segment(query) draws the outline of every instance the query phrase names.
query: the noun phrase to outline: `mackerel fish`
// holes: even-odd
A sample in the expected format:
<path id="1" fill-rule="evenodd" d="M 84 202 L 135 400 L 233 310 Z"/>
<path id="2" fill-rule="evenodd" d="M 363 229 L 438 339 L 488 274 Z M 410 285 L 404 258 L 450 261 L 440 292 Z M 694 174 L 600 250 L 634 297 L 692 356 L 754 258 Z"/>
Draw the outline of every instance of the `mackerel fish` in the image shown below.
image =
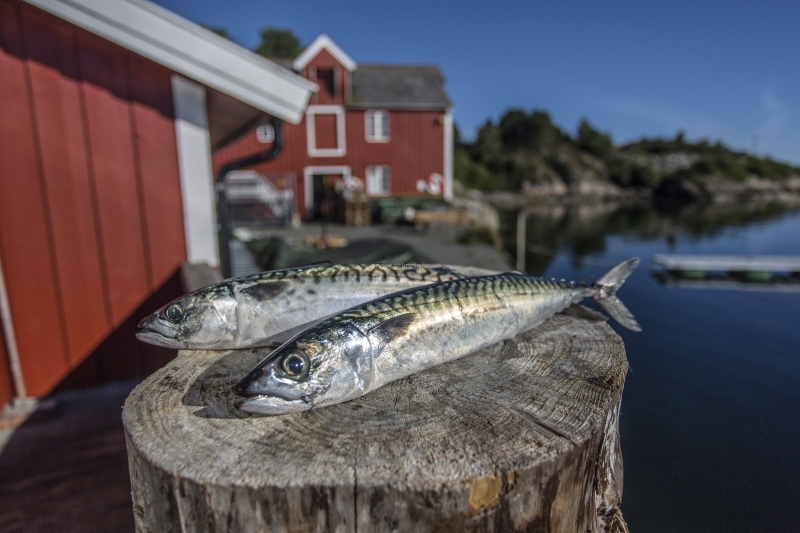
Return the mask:
<path id="1" fill-rule="evenodd" d="M 302 411 L 339 403 L 361 396 L 387 383 L 472 353 L 539 325 L 552 315 L 587 297 L 592 297 L 622 326 L 635 331 L 641 330 L 634 317 L 616 296 L 616 291 L 637 266 L 639 259 L 635 258 L 619 264 L 592 285 L 550 281 L 517 273 L 507 273 L 458 279 L 406 290 L 367 302 L 334 315 L 303 331 L 278 348 L 263 360 L 235 386 L 236 394 L 247 397 L 236 404 L 244 412 L 272 415 Z"/>
<path id="2" fill-rule="evenodd" d="M 227 280 L 193 292 L 171 302 L 140 322 L 136 338 L 147 343 L 178 349 L 237 349 L 264 346 L 285 341 L 300 331 L 323 318 L 358 304 L 404 289 L 491 272 L 470 267 L 454 267 L 431 265 L 426 267 L 365 264 L 335 265 L 326 264 L 266 272 Z"/>

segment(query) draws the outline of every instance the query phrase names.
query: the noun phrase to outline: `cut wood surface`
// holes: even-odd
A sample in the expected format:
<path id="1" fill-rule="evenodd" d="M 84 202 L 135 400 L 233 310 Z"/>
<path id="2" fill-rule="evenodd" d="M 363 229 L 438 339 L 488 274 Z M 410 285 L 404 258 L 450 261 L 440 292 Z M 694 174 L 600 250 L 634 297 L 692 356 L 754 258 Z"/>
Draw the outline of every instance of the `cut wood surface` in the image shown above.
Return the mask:
<path id="1" fill-rule="evenodd" d="M 617 425 L 619 407 L 627 366 L 622 340 L 595 313 L 558 314 L 542 326 L 477 353 L 390 384 L 356 400 L 306 412 L 272 417 L 248 415 L 235 409 L 232 386 L 263 357 L 266 351 L 186 351 L 137 387 L 126 401 L 123 416 L 128 446 L 135 518 L 139 532 L 206 531 L 366 532 L 371 531 L 513 531 L 578 532 L 627 531 L 619 509 L 622 487 L 622 467 Z"/>

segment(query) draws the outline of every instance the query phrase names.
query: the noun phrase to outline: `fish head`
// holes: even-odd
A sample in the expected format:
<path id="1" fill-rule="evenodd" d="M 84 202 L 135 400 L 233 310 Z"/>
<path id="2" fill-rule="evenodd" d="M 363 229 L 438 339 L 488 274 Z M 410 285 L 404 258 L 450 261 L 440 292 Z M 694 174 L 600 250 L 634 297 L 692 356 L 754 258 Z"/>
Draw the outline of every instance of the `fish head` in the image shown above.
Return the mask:
<path id="1" fill-rule="evenodd" d="M 139 323 L 140 330 L 136 335 L 137 339 L 152 344 L 169 348 L 182 349 L 219 349 L 231 346 L 236 341 L 238 330 L 238 321 L 236 303 L 231 287 L 225 282 L 186 295 L 170 302 Z"/>
<path id="2" fill-rule="evenodd" d="M 238 408 L 249 413 L 275 415 L 308 410 L 312 408 L 338 403 L 360 396 L 369 390 L 372 379 L 372 351 L 368 337 L 352 324 L 328 321 L 307 329 L 274 351 L 234 386 L 236 393 L 247 398 L 236 403 Z"/>

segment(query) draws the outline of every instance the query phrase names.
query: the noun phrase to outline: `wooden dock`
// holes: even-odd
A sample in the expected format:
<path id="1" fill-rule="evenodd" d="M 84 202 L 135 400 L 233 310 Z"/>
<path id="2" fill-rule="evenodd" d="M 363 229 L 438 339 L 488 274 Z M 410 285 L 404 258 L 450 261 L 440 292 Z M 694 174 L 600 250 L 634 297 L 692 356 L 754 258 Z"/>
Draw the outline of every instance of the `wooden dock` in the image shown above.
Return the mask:
<path id="1" fill-rule="evenodd" d="M 789 293 L 800 293 L 800 279 L 785 276 L 773 277 L 766 281 L 751 280 L 738 278 L 730 275 L 716 276 L 707 276 L 697 279 L 685 278 L 666 271 L 653 272 L 654 278 L 666 287 L 684 289 L 711 290 L 734 290 Z"/>
<path id="2" fill-rule="evenodd" d="M 788 272 L 795 273 L 800 272 L 800 256 L 741 255 L 689 255 L 667 254 L 656 254 L 651 257 L 652 262 L 671 271 L 726 272 Z"/>

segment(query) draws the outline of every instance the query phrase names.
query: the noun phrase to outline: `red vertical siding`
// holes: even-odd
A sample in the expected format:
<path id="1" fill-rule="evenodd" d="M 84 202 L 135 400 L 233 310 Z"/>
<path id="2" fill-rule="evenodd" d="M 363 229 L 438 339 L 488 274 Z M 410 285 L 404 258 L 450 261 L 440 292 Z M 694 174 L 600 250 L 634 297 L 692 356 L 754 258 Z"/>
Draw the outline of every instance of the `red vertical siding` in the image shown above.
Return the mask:
<path id="1" fill-rule="evenodd" d="M 82 84 L 92 169 L 95 180 L 102 242 L 102 253 L 108 280 L 108 294 L 114 325 L 120 325 L 139 304 L 143 296 L 147 294 L 151 284 L 148 279 L 148 264 L 142 233 L 140 204 L 134 154 L 134 143 L 128 98 L 128 83 L 124 51 L 81 31 L 78 35 L 78 55 Z"/>
<path id="2" fill-rule="evenodd" d="M 103 294 L 101 267 L 98 252 L 98 235 L 89 177 L 84 124 L 82 119 L 72 31 L 35 12 L 26 11 L 23 25 L 41 156 L 48 211 L 50 215 L 57 268 L 57 276 L 63 308 L 71 312 L 64 313 L 70 365 L 78 364 L 85 353 L 98 344 L 110 329 L 111 325 Z"/>
<path id="3" fill-rule="evenodd" d="M 301 215 L 305 216 L 303 172 L 306 167 L 319 166 L 349 166 L 353 176 L 365 179 L 366 167 L 370 165 L 390 165 L 392 181 L 392 195 L 419 195 L 415 185 L 419 179 L 427 179 L 434 173 L 444 175 L 444 110 L 390 110 L 390 141 L 385 143 L 371 143 L 366 141 L 365 110 L 350 110 L 345 111 L 345 130 L 346 154 L 338 157 L 309 157 L 307 149 L 305 118 L 300 125 L 285 124 L 283 129 L 285 139 L 283 153 L 275 160 L 257 165 L 251 168 L 264 173 L 279 172 L 292 172 L 298 176 L 297 189 L 297 200 Z M 215 170 L 227 162 L 264 150 L 253 133 L 214 153 Z M 325 115 L 316 115 L 317 119 Z"/>
<path id="4" fill-rule="evenodd" d="M 179 174 L 174 124 L 174 114 L 171 92 L 170 72 L 146 59 L 131 55 L 130 69 L 133 112 L 146 226 L 146 238 L 149 245 L 150 269 L 152 273 L 152 288 L 160 287 L 177 269 L 186 258 L 186 253 L 180 183 L 176 178 Z"/>
<path id="5" fill-rule="evenodd" d="M 44 393 L 53 376 L 61 377 L 67 372 L 68 364 L 64 341 L 65 337 L 54 273 L 54 259 L 43 193 L 39 154 L 34 128 L 30 85 L 25 61 L 19 5 L 2 2 L 0 6 L 0 30 L 2 34 L 2 52 L 0 58 L 0 160 L 0 251 L 22 367 L 30 394 Z"/>
<path id="6" fill-rule="evenodd" d="M 310 104 L 328 105 L 331 104 L 343 104 L 346 93 L 346 80 L 348 76 L 347 71 L 336 59 L 332 54 L 323 48 L 318 55 L 311 60 L 304 70 L 306 78 L 308 74 L 318 70 L 334 70 L 334 95 L 330 94 L 321 87 L 320 90 L 311 97 Z"/>
<path id="7" fill-rule="evenodd" d="M 3 0 L 0 4 L 0 176 L 0 250 L 27 394 L 46 394 L 97 347 L 120 324 L 128 324 L 131 313 L 174 273 L 186 256 L 169 71 L 164 68 L 33 7 L 14 0 Z M 124 377 L 145 366 L 144 359 L 118 365 L 104 375 Z M 0 356 L 0 400 L 6 395 L 5 363 Z M 125 342 L 135 343 L 130 327 L 126 325 Z"/>

